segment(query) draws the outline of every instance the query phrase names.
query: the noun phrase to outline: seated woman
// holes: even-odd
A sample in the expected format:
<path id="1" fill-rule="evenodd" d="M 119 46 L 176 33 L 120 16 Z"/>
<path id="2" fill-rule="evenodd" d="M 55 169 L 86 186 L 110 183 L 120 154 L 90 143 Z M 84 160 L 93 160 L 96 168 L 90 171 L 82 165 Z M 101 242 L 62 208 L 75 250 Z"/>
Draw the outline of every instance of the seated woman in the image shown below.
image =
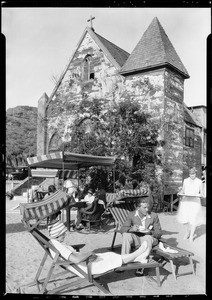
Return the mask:
<path id="1" fill-rule="evenodd" d="M 86 202 L 86 204 L 90 204 L 94 201 L 95 197 L 94 193 L 93 193 L 92 189 L 89 189 L 87 193 L 84 198 L 85 199 L 81 199 L 81 202 Z"/>
<path id="2" fill-rule="evenodd" d="M 70 202 L 70 206 L 78 208 L 76 221 L 75 223 L 77 224 L 72 224 L 74 230 L 75 227 L 78 230 L 80 230 L 84 228 L 83 224 L 81 222 L 82 218 L 84 213 L 89 212 L 92 210 L 95 203 L 94 201 L 95 197 L 91 189 L 89 189 L 87 194 L 83 199 L 76 201 L 75 196 L 76 188 L 73 188 L 71 192 L 69 190 Z"/>
<path id="3" fill-rule="evenodd" d="M 83 271 L 87 273 L 87 268 L 85 260 L 90 257 L 92 261 L 91 268 L 91 274 L 95 275 L 97 274 L 101 274 L 108 271 L 121 266 L 122 264 L 126 264 L 130 262 L 139 262 L 146 263 L 147 261 L 148 251 L 147 242 L 145 242 L 135 251 L 129 254 L 120 255 L 113 252 L 108 252 L 96 254 L 92 251 L 84 252 L 78 252 L 71 246 L 67 245 L 64 241 L 67 231 L 67 230 L 63 223 L 59 223 L 61 224 L 57 224 L 57 228 L 51 227 L 51 230 L 49 232 L 50 241 L 65 259 L 78 265 Z M 81 277 L 83 276 L 80 273 L 77 274 Z"/>
<path id="4" fill-rule="evenodd" d="M 94 200 L 91 205 L 86 208 L 82 209 L 81 210 L 81 223 L 84 227 L 86 225 L 86 221 L 99 221 L 101 217 L 101 216 L 105 210 L 105 206 L 102 204 L 101 203 L 102 200 L 101 200 L 96 196 Z"/>
<path id="5" fill-rule="evenodd" d="M 89 205 L 87 201 L 86 203 L 88 204 L 86 206 L 82 207 L 78 210 L 76 226 L 76 229 L 79 230 L 83 229 L 85 225 L 86 221 L 98 221 L 105 210 L 106 206 L 106 193 L 103 189 L 99 190 L 92 196 L 89 196 L 93 198 Z"/>

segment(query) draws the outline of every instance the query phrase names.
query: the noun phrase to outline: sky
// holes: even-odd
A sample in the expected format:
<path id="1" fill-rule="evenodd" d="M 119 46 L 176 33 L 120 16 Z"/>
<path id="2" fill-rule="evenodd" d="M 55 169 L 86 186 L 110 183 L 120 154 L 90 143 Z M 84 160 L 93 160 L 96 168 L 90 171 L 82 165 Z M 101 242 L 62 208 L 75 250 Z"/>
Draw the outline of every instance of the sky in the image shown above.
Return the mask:
<path id="1" fill-rule="evenodd" d="M 86 27 L 91 25 L 87 21 L 91 15 L 95 17 L 93 23 L 94 31 L 126 51 L 131 53 L 154 18 L 157 17 L 191 77 L 184 82 L 184 102 L 188 106 L 206 105 L 206 74 L 207 62 L 206 57 L 207 37 L 211 32 L 211 8 L 97 8 L 71 8 L 2 8 L 2 32 L 6 39 L 6 109 L 15 107 L 20 105 L 37 107 L 39 98 L 45 93 L 50 96 L 56 83 L 55 79 L 59 77 L 66 67 Z"/>

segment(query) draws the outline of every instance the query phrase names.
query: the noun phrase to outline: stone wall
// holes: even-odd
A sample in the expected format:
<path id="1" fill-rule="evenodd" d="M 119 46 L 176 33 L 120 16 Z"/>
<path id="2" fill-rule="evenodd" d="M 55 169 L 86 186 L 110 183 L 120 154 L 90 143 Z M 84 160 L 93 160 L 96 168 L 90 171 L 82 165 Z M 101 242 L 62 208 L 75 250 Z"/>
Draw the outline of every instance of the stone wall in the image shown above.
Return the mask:
<path id="1" fill-rule="evenodd" d="M 40 99 L 38 101 L 38 107 L 37 126 L 37 155 L 41 155 L 46 153 L 47 147 L 47 138 L 46 115 L 46 104 L 48 100 L 48 96 L 44 93 Z"/>
<path id="2" fill-rule="evenodd" d="M 165 174 L 166 182 L 165 184 L 166 192 L 176 192 L 178 188 L 182 183 L 183 169 L 183 141 L 184 143 L 183 134 L 184 115 L 183 104 L 183 96 L 184 82 L 183 78 L 179 75 L 169 70 L 165 70 L 165 84 L 164 113 L 165 125 L 164 129 L 165 143 L 164 147 L 165 149 L 165 166 L 166 170 L 164 170 Z"/>

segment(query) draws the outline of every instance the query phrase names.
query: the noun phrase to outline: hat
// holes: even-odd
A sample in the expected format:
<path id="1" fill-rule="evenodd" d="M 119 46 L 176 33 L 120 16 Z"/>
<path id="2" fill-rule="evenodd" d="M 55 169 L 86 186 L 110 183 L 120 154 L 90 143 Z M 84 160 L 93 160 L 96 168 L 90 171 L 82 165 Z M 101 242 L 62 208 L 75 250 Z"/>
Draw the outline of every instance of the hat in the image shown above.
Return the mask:
<path id="1" fill-rule="evenodd" d="M 66 188 L 75 187 L 75 186 L 74 182 L 70 179 L 68 179 L 64 182 L 63 186 Z"/>
<path id="2" fill-rule="evenodd" d="M 55 186 L 53 185 L 49 185 L 48 190 L 49 193 L 54 193 L 56 190 Z"/>
<path id="3" fill-rule="evenodd" d="M 89 193 L 93 195 L 93 192 L 90 188 L 87 193 Z"/>
<path id="4" fill-rule="evenodd" d="M 63 234 L 67 231 L 67 229 L 64 224 L 65 223 L 63 223 L 59 220 L 53 224 L 48 225 L 48 230 L 50 238 L 55 238 L 53 239 L 57 238 Z"/>

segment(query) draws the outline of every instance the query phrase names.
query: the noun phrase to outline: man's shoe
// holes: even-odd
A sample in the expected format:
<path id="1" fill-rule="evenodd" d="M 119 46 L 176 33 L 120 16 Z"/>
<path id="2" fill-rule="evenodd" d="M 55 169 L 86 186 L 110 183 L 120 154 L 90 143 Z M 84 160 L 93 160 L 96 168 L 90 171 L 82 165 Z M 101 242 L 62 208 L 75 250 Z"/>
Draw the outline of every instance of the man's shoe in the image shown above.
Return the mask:
<path id="1" fill-rule="evenodd" d="M 76 230 L 80 230 L 84 229 L 84 226 L 80 223 L 79 225 L 75 227 Z"/>
<path id="2" fill-rule="evenodd" d="M 116 273 L 121 273 L 125 272 L 125 270 L 115 270 Z"/>
<path id="3" fill-rule="evenodd" d="M 143 268 L 139 268 L 141 269 L 137 269 L 135 272 L 135 274 L 138 278 L 139 277 L 144 275 L 144 269 Z"/>

